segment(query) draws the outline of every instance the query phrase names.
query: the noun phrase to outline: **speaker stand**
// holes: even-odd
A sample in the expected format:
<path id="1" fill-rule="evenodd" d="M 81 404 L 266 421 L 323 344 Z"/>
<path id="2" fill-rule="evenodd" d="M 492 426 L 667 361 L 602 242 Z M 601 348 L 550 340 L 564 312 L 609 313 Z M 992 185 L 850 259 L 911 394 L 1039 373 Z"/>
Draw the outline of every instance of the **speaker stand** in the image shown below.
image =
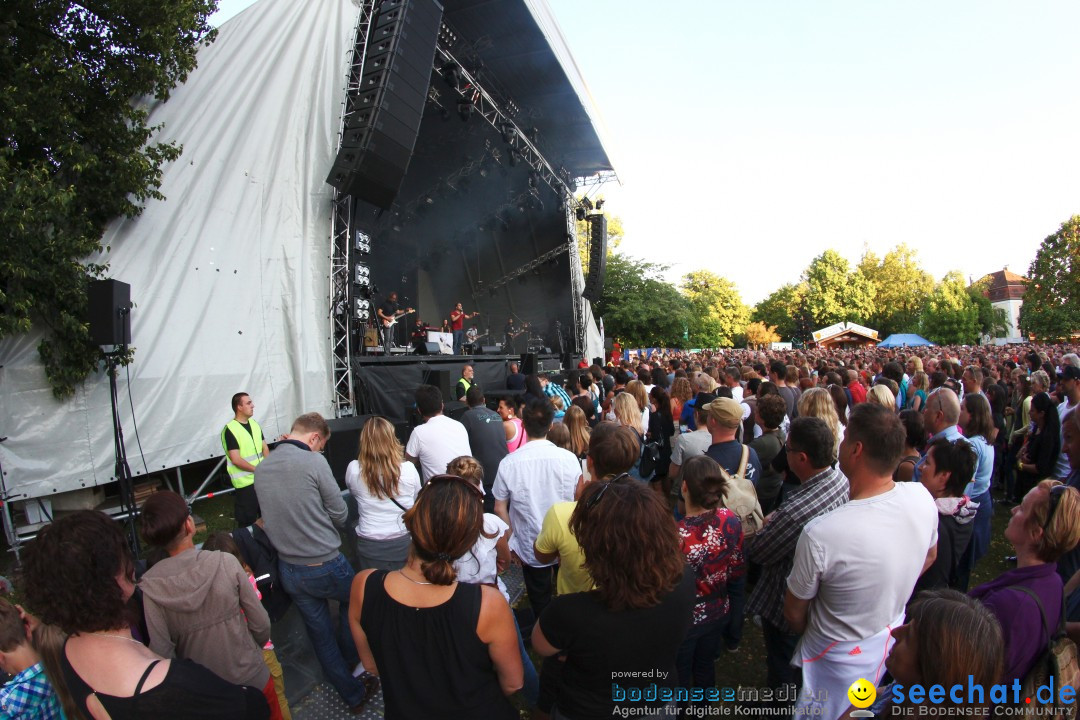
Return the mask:
<path id="1" fill-rule="evenodd" d="M 135 557 L 140 556 L 140 545 L 137 526 L 137 509 L 133 485 L 133 479 L 127 459 L 122 427 L 119 416 L 117 373 L 121 357 L 127 349 L 125 348 L 104 353 L 110 384 L 110 392 L 115 461 L 114 474 L 118 481 L 120 490 L 121 511 L 125 518 L 125 528 L 127 532 L 129 544 Z"/>

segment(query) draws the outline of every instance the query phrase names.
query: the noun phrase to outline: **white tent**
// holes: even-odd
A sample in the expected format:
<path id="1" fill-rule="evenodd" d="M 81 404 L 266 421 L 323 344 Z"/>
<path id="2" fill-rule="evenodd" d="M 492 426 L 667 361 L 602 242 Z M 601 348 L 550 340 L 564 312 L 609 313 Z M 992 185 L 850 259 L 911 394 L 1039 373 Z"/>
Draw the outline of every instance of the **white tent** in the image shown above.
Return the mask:
<path id="1" fill-rule="evenodd" d="M 292 418 L 305 411 L 332 414 L 331 340 L 328 314 L 332 188 L 324 182 L 335 155 L 340 112 L 358 8 L 351 0 L 262 0 L 220 27 L 217 42 L 199 51 L 199 66 L 165 104 L 151 104 L 148 124 L 165 126 L 157 140 L 181 143 L 183 156 L 163 168 L 162 201 L 149 201 L 139 218 L 115 222 L 104 235 L 110 276 L 131 285 L 133 365 L 120 373 L 120 411 L 132 472 L 139 475 L 223 455 L 217 434 L 232 414 L 228 401 L 237 390 L 253 395 L 256 417 L 270 438 L 287 431 Z M 0 339 L 0 435 L 9 437 L 0 447 L 6 484 L 14 501 L 111 483 L 114 461 L 108 381 L 103 372 L 92 375 L 68 402 L 54 400 L 37 353 L 40 333 Z M 523 6 L 544 34 L 588 117 L 596 118 L 584 84 L 544 0 L 525 0 Z M 588 357 L 602 354 L 602 343 L 586 306 Z M 589 157 L 607 158 L 597 139 Z"/>
<path id="2" fill-rule="evenodd" d="M 348 0 L 263 0 L 221 27 L 217 41 L 199 52 L 199 67 L 166 103 L 152 106 L 148 124 L 165 124 L 159 139 L 183 144 L 182 158 L 164 168 L 161 190 L 167 200 L 148 202 L 140 218 L 113 223 L 104 236 L 111 277 L 131 284 L 134 364 L 120 375 L 121 412 L 132 471 L 142 475 L 134 420 L 150 472 L 223 454 L 217 434 L 232 414 L 228 401 L 240 390 L 253 394 L 257 418 L 270 436 L 285 432 L 293 417 L 304 411 L 331 412 L 330 344 L 327 315 L 332 189 L 324 181 L 335 152 L 340 105 L 358 8 Z M 32 497 L 111 482 L 114 462 L 107 377 L 102 373 L 91 376 L 70 402 L 53 399 L 35 348 L 40 337 L 32 334 L 0 341 L 0 391 L 3 395 L 0 432 L 9 438 L 0 448 L 8 487 Z"/>

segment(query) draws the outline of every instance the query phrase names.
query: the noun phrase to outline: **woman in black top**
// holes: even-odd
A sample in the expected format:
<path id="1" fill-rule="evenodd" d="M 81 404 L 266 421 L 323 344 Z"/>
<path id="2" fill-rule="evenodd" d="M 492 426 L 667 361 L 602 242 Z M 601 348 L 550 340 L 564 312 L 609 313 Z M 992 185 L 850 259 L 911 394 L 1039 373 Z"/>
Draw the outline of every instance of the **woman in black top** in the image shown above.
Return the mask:
<path id="1" fill-rule="evenodd" d="M 27 603 L 45 624 L 37 631 L 43 645 L 41 652 L 48 676 L 70 720 L 88 720 L 108 717 L 112 720 L 178 720 L 190 718 L 212 720 L 264 720 L 270 716 L 267 702 L 260 689 L 231 685 L 193 661 L 161 658 L 132 636 L 124 608 L 134 592 L 134 564 L 124 537 L 116 523 L 104 513 L 86 510 L 57 520 L 42 530 L 24 551 L 22 576 Z"/>
<path id="2" fill-rule="evenodd" d="M 670 483 L 667 479 L 667 475 L 670 464 L 672 449 L 672 438 L 675 433 L 674 419 L 671 412 L 671 402 L 668 394 L 661 386 L 654 386 L 649 395 L 651 407 L 647 437 L 647 442 L 657 442 L 659 446 L 659 457 L 656 464 L 656 473 L 652 480 L 661 482 L 665 485 L 664 492 L 665 498 L 670 491 Z"/>
<path id="3" fill-rule="evenodd" d="M 1052 478 L 1060 450 L 1060 422 L 1054 402 L 1046 392 L 1040 392 L 1032 398 L 1029 414 L 1035 428 L 1034 432 L 1028 436 L 1026 443 L 1019 456 L 1017 490 L 1018 496 L 1023 497 L 1041 479 Z"/>
<path id="4" fill-rule="evenodd" d="M 353 579 L 348 620 L 361 659 L 367 671 L 382 678 L 387 720 L 398 718 L 452 719 L 467 718 L 517 719 L 518 714 L 506 697 L 523 687 L 523 670 L 516 627 L 507 601 L 496 587 L 457 582 L 453 562 L 472 549 L 483 529 L 483 491 L 474 484 L 455 475 L 439 475 L 430 479 L 403 518 L 413 540 L 406 566 L 396 571 L 363 570 Z"/>

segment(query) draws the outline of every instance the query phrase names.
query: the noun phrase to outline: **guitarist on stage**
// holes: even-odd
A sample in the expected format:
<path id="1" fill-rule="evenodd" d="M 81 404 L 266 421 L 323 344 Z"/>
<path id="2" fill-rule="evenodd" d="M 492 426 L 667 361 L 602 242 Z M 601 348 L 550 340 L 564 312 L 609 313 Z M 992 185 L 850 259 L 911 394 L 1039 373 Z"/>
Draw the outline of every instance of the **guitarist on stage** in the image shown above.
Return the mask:
<path id="1" fill-rule="evenodd" d="M 465 319 L 470 319 L 479 315 L 479 311 L 471 314 L 467 314 L 463 311 L 461 303 L 459 301 L 449 316 L 453 338 L 453 353 L 456 355 L 461 355 L 464 338 L 463 323 Z"/>
<path id="2" fill-rule="evenodd" d="M 376 310 L 382 332 L 383 355 L 388 357 L 391 353 L 390 349 L 397 318 L 412 312 L 414 309 L 399 310 L 397 292 L 391 292 L 383 303 Z"/>

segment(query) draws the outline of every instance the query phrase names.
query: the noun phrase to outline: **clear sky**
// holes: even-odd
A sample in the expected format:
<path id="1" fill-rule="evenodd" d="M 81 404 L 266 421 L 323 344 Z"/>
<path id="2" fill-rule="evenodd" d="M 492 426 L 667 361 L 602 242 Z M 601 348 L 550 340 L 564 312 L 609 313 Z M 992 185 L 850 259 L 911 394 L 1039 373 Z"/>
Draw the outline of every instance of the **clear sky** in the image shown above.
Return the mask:
<path id="1" fill-rule="evenodd" d="M 1080 24 L 1080 1 L 949 0 L 945 2 L 857 0 L 696 0 L 662 5 L 635 0 L 548 0 L 608 129 L 608 141 L 622 184 L 603 187 L 607 210 L 623 219 L 626 236 L 621 251 L 672 266 L 671 279 L 696 268 L 708 269 L 735 282 L 747 303 L 755 303 L 784 283 L 796 281 L 811 259 L 830 246 L 856 263 L 866 246 L 880 256 L 902 241 L 916 249 L 924 267 L 938 279 L 953 268 L 974 279 L 1004 266 L 1024 275 L 1042 239 L 1080 209 L 1080 46 L 1074 35 Z M 221 0 L 220 23 L 254 0 Z"/>

